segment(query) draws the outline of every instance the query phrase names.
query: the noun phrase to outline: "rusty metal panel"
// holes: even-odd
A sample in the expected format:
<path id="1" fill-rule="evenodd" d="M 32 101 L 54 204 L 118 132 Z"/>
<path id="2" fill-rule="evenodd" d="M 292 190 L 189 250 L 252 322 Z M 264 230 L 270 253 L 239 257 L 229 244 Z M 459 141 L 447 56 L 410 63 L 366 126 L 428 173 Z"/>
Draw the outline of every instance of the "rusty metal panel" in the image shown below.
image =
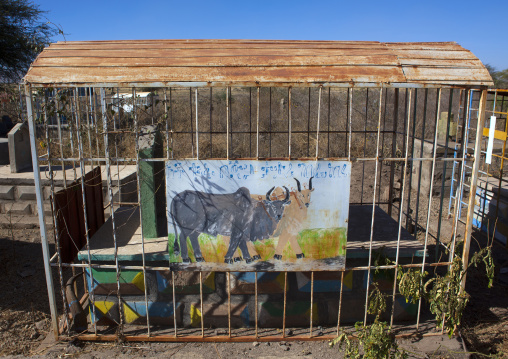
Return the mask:
<path id="1" fill-rule="evenodd" d="M 492 85 L 492 79 L 483 64 L 470 52 L 454 42 L 396 43 L 343 41 L 279 41 L 257 40 L 140 40 L 136 41 L 122 41 L 60 42 L 51 45 L 38 57 L 25 77 L 26 82 L 34 84 L 110 84 L 172 82 L 224 82 L 232 85 L 236 83 L 257 82 L 262 85 L 269 83 L 300 84 L 330 83 L 383 84 L 397 83 L 417 84 L 487 86 Z"/>
<path id="2" fill-rule="evenodd" d="M 83 203 L 81 191 L 81 186 L 79 182 L 75 182 L 66 189 L 62 190 L 55 194 L 55 202 L 56 206 L 55 210 L 58 227 L 60 231 L 60 250 L 63 263 L 72 263 L 78 252 L 86 243 L 86 236 L 84 222 L 84 218 Z M 102 184 L 100 168 L 96 167 L 93 171 L 88 172 L 85 176 L 85 196 L 87 203 L 87 218 L 89 226 L 90 235 L 92 235 L 101 227 L 104 222 L 104 214 L 102 196 Z"/>
<path id="3" fill-rule="evenodd" d="M 69 82 L 81 83 L 128 81 L 138 82 L 169 81 L 225 81 L 238 82 L 255 81 L 259 82 L 308 83 L 329 81 L 334 82 L 380 82 L 405 82 L 405 78 L 400 68 L 395 66 L 330 66 L 326 67 L 304 66 L 295 66 L 293 67 L 166 67 L 130 68 L 92 67 L 64 67 L 52 68 L 50 72 L 46 67 L 36 67 L 31 69 L 31 79 L 38 83 L 58 83 L 57 79 L 64 79 Z"/>

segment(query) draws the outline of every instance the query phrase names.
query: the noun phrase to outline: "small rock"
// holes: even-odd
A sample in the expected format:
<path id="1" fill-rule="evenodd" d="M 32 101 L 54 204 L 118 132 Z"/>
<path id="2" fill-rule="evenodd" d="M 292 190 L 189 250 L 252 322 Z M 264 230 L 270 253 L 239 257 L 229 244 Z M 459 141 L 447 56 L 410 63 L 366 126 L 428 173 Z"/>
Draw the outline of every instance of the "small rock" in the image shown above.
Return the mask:
<path id="1" fill-rule="evenodd" d="M 285 351 L 289 351 L 290 349 L 289 345 L 288 347 L 287 345 L 284 349 Z"/>
<path id="2" fill-rule="evenodd" d="M 269 342 L 267 342 L 266 345 L 269 346 L 272 344 Z"/>
<path id="3" fill-rule="evenodd" d="M 292 336 L 293 334 L 293 330 L 291 329 L 286 329 L 286 336 Z"/>
<path id="4" fill-rule="evenodd" d="M 39 338 L 40 334 L 39 333 L 35 333 L 31 335 L 30 338 L 31 340 L 35 340 Z"/>
<path id="5" fill-rule="evenodd" d="M 43 330 L 45 326 L 45 320 L 42 320 L 40 321 L 35 324 L 36 329 L 41 330 Z"/>
<path id="6" fill-rule="evenodd" d="M 255 347 L 259 346 L 259 342 L 253 342 L 253 346 Z"/>
<path id="7" fill-rule="evenodd" d="M 318 330 L 317 336 L 323 336 L 323 332 L 320 330 L 319 332 Z"/>

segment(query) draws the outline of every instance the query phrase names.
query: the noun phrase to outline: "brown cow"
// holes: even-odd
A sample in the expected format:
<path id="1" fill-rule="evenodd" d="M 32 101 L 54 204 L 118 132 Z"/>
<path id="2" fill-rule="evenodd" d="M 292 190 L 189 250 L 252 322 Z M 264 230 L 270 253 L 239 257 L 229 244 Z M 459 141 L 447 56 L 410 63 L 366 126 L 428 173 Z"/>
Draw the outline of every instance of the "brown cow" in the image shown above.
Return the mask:
<path id="1" fill-rule="evenodd" d="M 284 210 L 282 219 L 280 220 L 272 237 L 279 237 L 277 246 L 275 252 L 274 259 L 278 260 L 282 259 L 282 252 L 288 241 L 296 255 L 297 260 L 305 257 L 297 241 L 297 237 L 303 226 L 303 224 L 307 216 L 308 207 L 310 203 L 310 197 L 311 193 L 314 189 L 312 187 L 312 176 L 309 181 L 309 188 L 302 190 L 300 183 L 296 178 L 298 192 L 290 192 L 290 197 L 293 196 L 294 198 L 288 206 Z"/>

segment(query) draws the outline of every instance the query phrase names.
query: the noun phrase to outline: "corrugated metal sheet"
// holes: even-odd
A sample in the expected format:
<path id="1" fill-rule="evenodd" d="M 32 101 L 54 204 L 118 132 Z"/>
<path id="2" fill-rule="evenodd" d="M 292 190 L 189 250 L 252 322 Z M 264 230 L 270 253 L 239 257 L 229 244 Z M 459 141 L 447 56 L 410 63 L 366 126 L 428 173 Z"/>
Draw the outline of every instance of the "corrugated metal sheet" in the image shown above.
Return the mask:
<path id="1" fill-rule="evenodd" d="M 121 86 L 136 83 L 223 83 L 232 85 L 253 84 L 288 84 L 352 83 L 356 85 L 369 84 L 408 84 L 437 86 L 441 85 L 492 86 L 492 79 L 480 60 L 470 52 L 454 42 L 438 43 L 392 43 L 349 41 L 277 41 L 255 40 L 140 40 L 136 41 L 108 41 L 62 42 L 51 44 L 38 56 L 25 77 L 25 81 L 34 85 L 73 84 L 91 85 L 114 84 Z"/>

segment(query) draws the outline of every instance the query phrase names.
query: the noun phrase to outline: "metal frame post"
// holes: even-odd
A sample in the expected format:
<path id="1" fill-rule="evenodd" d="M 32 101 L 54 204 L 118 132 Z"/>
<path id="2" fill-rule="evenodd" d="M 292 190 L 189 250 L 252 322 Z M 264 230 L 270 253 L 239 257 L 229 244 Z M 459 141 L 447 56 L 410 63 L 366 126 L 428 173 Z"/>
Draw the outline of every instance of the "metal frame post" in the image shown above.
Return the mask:
<path id="1" fill-rule="evenodd" d="M 43 205 L 43 196 L 42 192 L 40 171 L 36 143 L 36 134 L 34 124 L 35 120 L 33 115 L 31 89 L 31 85 L 25 85 L 25 91 L 27 106 L 27 116 L 29 128 L 29 134 L 31 149 L 32 164 L 33 166 L 37 205 L 40 228 L 44 265 L 50 308 L 52 328 L 56 340 L 58 340 L 59 334 L 59 329 L 57 317 L 57 308 L 54 290 L 54 285 L 51 271 L 49 245 L 47 237 L 47 230 L 45 221 L 45 217 Z"/>

